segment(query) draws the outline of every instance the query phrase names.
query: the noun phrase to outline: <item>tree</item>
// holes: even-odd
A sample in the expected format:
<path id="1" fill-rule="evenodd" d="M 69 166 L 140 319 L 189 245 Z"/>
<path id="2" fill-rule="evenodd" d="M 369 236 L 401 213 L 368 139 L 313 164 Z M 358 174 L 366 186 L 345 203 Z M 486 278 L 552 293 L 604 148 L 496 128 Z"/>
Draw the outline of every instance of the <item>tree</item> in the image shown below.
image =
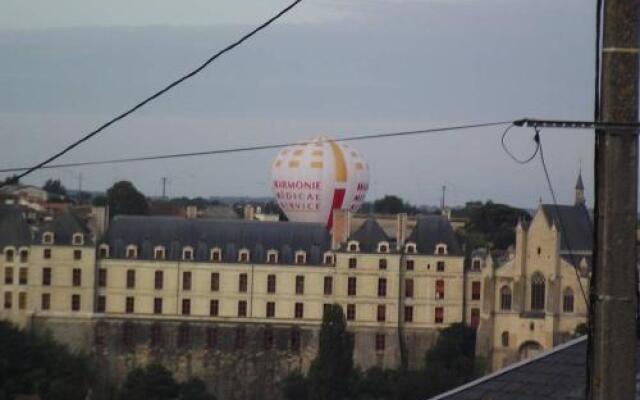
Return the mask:
<path id="1" fill-rule="evenodd" d="M 344 314 L 340 305 L 335 304 L 328 307 L 324 315 L 320 332 L 318 353 L 311 365 L 308 376 L 309 382 L 309 399 L 314 400 L 339 400 L 348 398 L 351 392 L 350 388 L 353 382 L 353 348 L 354 344 L 352 335 L 346 329 L 346 322 Z"/>
<path id="2" fill-rule="evenodd" d="M 59 179 L 48 179 L 43 186 L 43 190 L 47 191 L 48 193 L 56 195 L 60 197 L 64 197 L 67 196 L 67 192 L 65 187 L 64 187 Z"/>
<path id="3" fill-rule="evenodd" d="M 282 380 L 281 384 L 283 396 L 286 400 L 307 400 L 309 396 L 308 391 L 308 382 L 304 375 L 300 371 L 296 371 L 289 374 Z"/>
<path id="4" fill-rule="evenodd" d="M 13 174 L 15 175 L 13 175 L 6 177 L 2 183 L 2 184 L 11 185 L 16 185 L 20 183 L 20 181 L 17 175 Z"/>
<path id="5" fill-rule="evenodd" d="M 119 395 L 119 400 L 175 400 L 179 394 L 179 386 L 175 381 L 169 370 L 158 364 L 151 364 L 144 368 L 137 368 L 130 371 L 127 376 Z"/>
<path id="6" fill-rule="evenodd" d="M 375 200 L 373 204 L 374 210 L 376 213 L 389 214 L 405 213 L 412 214 L 416 214 L 417 208 L 405 202 L 400 198 L 394 195 L 386 195 L 381 199 Z"/>
<path id="7" fill-rule="evenodd" d="M 111 216 L 123 214 L 124 215 L 144 215 L 148 214 L 148 203 L 146 198 L 142 193 L 138 191 L 132 183 L 128 181 L 119 181 L 107 190 L 107 203 L 110 209 Z"/>
<path id="8" fill-rule="evenodd" d="M 200 379 L 196 378 L 192 378 L 180 384 L 179 391 L 179 400 L 216 400 L 215 396 L 212 395 L 207 392 L 205 383 Z"/>
<path id="9" fill-rule="evenodd" d="M 479 247 L 490 247 L 504 250 L 515 243 L 515 228 L 519 220 L 527 221 L 531 218 L 526 211 L 503 204 L 499 204 L 488 201 L 484 203 L 477 201 L 473 202 L 467 202 L 464 208 L 460 209 L 454 210 L 454 216 L 469 219 L 461 234 L 463 240 L 467 245 L 469 251 Z"/>

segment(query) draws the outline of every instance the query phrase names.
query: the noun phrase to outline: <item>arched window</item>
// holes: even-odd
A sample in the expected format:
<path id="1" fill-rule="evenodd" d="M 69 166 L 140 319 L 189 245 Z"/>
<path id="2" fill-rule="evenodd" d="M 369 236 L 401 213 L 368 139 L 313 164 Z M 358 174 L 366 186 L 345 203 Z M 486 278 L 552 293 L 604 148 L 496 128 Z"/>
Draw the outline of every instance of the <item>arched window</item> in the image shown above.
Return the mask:
<path id="1" fill-rule="evenodd" d="M 272 249 L 267 251 L 267 263 L 274 264 L 276 264 L 278 261 L 278 254 L 277 250 Z"/>
<path id="2" fill-rule="evenodd" d="M 84 243 L 84 238 L 83 234 L 79 233 L 75 233 L 72 238 L 72 241 L 73 245 L 83 245 Z"/>
<path id="3" fill-rule="evenodd" d="M 54 240 L 54 236 L 52 232 L 45 232 L 42 237 L 42 240 L 43 244 L 53 244 Z"/>
<path id="4" fill-rule="evenodd" d="M 8 262 L 13 262 L 14 260 L 14 254 L 15 254 L 13 249 L 6 249 L 5 252 L 5 261 Z"/>
<path id="5" fill-rule="evenodd" d="M 108 244 L 101 244 L 99 247 L 99 258 L 108 258 L 110 249 Z"/>
<path id="6" fill-rule="evenodd" d="M 158 260 L 162 260 L 165 259 L 165 250 L 164 246 L 156 246 L 154 249 L 154 259 Z"/>
<path id="7" fill-rule="evenodd" d="M 532 275 L 531 282 L 531 310 L 538 311 L 543 311 L 545 307 L 545 281 L 544 277 L 541 273 L 537 272 Z"/>
<path id="8" fill-rule="evenodd" d="M 412 254 L 416 253 L 416 244 L 414 243 L 407 243 L 405 247 L 405 251 L 410 254 Z"/>
<path id="9" fill-rule="evenodd" d="M 447 253 L 447 248 L 446 244 L 440 244 L 436 245 L 435 253 L 439 255 L 446 255 Z"/>
<path id="10" fill-rule="evenodd" d="M 137 246 L 133 245 L 128 245 L 126 251 L 126 258 L 130 259 L 134 259 L 137 258 Z"/>
<path id="11" fill-rule="evenodd" d="M 573 313 L 574 311 L 574 294 L 572 289 L 568 287 L 563 291 L 563 312 L 568 313 Z"/>
<path id="12" fill-rule="evenodd" d="M 501 342 L 503 347 L 508 347 L 509 345 L 509 333 L 508 331 L 504 331 L 501 336 Z"/>
<path id="13" fill-rule="evenodd" d="M 214 262 L 218 262 L 222 261 L 222 253 L 221 249 L 216 247 L 216 248 L 211 249 L 211 261 Z"/>
<path id="14" fill-rule="evenodd" d="M 333 254 L 328 252 L 324 254 L 324 264 L 330 265 L 334 263 L 334 261 Z"/>
<path id="15" fill-rule="evenodd" d="M 356 241 L 351 241 L 348 243 L 348 247 L 349 251 L 354 252 L 360 251 L 359 250 L 359 243 Z"/>
<path id="16" fill-rule="evenodd" d="M 389 250 L 389 246 L 388 242 L 380 242 L 378 245 L 378 252 L 383 253 L 387 253 Z"/>
<path id="17" fill-rule="evenodd" d="M 244 248 L 240 250 L 238 257 L 238 261 L 242 263 L 248 263 L 250 260 L 250 253 L 248 249 Z"/>
<path id="18" fill-rule="evenodd" d="M 500 293 L 500 306 L 501 310 L 511 310 L 512 298 L 512 293 L 510 287 L 509 287 L 505 285 L 501 288 Z"/>
<path id="19" fill-rule="evenodd" d="M 191 246 L 187 246 L 183 248 L 182 253 L 182 259 L 185 261 L 193 261 L 194 257 L 194 251 L 192 247 Z"/>
<path id="20" fill-rule="evenodd" d="M 305 264 L 306 262 L 306 252 L 301 250 L 295 253 L 295 263 L 298 264 Z"/>

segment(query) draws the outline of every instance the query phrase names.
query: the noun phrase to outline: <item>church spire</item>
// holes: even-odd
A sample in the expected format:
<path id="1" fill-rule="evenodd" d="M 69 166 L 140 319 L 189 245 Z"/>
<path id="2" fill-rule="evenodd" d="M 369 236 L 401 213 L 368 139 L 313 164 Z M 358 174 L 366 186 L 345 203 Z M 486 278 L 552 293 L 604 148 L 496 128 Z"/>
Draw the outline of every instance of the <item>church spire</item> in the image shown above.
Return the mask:
<path id="1" fill-rule="evenodd" d="M 580 168 L 575 188 L 575 205 L 580 205 L 584 206 L 585 204 L 584 186 L 581 174 L 581 168 Z"/>

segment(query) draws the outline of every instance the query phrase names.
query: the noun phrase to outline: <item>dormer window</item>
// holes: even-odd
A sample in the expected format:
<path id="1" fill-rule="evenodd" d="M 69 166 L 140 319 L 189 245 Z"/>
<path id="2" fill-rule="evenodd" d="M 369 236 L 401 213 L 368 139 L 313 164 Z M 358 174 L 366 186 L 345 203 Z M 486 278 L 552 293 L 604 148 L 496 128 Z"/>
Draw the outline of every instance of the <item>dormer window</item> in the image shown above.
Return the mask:
<path id="1" fill-rule="evenodd" d="M 214 262 L 221 262 L 222 258 L 222 253 L 221 249 L 217 248 L 215 248 L 211 250 L 211 261 Z"/>
<path id="2" fill-rule="evenodd" d="M 306 252 L 304 251 L 297 251 L 295 255 L 295 263 L 298 264 L 305 264 L 306 262 Z"/>
<path id="3" fill-rule="evenodd" d="M 109 256 L 109 245 L 105 244 L 101 244 L 99 248 L 99 258 L 108 258 Z"/>
<path id="4" fill-rule="evenodd" d="M 417 252 L 416 245 L 415 243 L 407 243 L 405 246 L 405 252 L 410 254 L 414 254 Z"/>
<path id="5" fill-rule="evenodd" d="M 159 260 L 164 260 L 165 258 L 165 248 L 162 246 L 156 246 L 154 249 L 154 259 Z"/>
<path id="6" fill-rule="evenodd" d="M 352 252 L 358 252 L 359 250 L 359 243 L 356 241 L 350 241 L 348 244 L 348 250 Z"/>
<path id="7" fill-rule="evenodd" d="M 447 245 L 441 243 L 436 245 L 435 252 L 438 255 L 445 255 L 448 253 L 447 249 Z"/>
<path id="8" fill-rule="evenodd" d="M 275 264 L 278 263 L 278 254 L 277 250 L 272 250 L 274 249 L 267 251 L 267 263 L 271 264 Z"/>
<path id="9" fill-rule="evenodd" d="M 472 270 L 476 271 L 480 270 L 481 266 L 481 260 L 478 258 L 474 258 L 472 261 Z"/>
<path id="10" fill-rule="evenodd" d="M 72 240 L 72 244 L 75 245 L 83 245 L 84 243 L 84 235 L 80 233 L 77 233 L 73 235 Z"/>
<path id="11" fill-rule="evenodd" d="M 389 250 L 389 246 L 388 242 L 380 242 L 378 245 L 378 252 L 381 253 L 387 253 Z"/>
<path id="12" fill-rule="evenodd" d="M 239 253 L 238 260 L 240 262 L 244 263 L 248 263 L 250 260 L 250 254 L 248 249 L 241 249 Z"/>
<path id="13" fill-rule="evenodd" d="M 332 253 L 325 253 L 323 258 L 324 264 L 328 265 L 332 265 L 334 262 L 334 257 Z"/>
<path id="14" fill-rule="evenodd" d="M 51 232 L 45 232 L 42 237 L 42 240 L 43 244 L 53 244 L 54 242 L 54 234 Z"/>
<path id="15" fill-rule="evenodd" d="M 133 245 L 129 245 L 126 249 L 126 258 L 131 259 L 136 259 L 137 257 L 137 246 Z"/>
<path id="16" fill-rule="evenodd" d="M 193 261 L 194 257 L 194 252 L 192 247 L 188 246 L 184 248 L 183 247 L 182 258 L 185 261 Z"/>
<path id="17" fill-rule="evenodd" d="M 20 262 L 23 263 L 29 262 L 28 261 L 28 250 L 26 249 L 21 249 L 19 253 Z"/>
<path id="18" fill-rule="evenodd" d="M 13 262 L 14 260 L 14 254 L 15 254 L 13 249 L 6 249 L 5 252 L 5 261 L 8 262 Z"/>

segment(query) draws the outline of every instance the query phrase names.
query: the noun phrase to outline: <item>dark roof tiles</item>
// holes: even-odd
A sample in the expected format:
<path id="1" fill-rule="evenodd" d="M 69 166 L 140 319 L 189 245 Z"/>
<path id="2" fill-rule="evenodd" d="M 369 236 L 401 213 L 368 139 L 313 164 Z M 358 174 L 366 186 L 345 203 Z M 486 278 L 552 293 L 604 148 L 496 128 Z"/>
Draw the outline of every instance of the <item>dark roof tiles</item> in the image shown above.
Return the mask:
<path id="1" fill-rule="evenodd" d="M 3 248 L 7 246 L 26 246 L 30 244 L 31 240 L 31 235 L 29 227 L 19 207 L 12 205 L 0 205 L 0 251 L 3 251 Z"/>
<path id="2" fill-rule="evenodd" d="M 448 254 L 457 256 L 462 255 L 461 249 L 451 225 L 447 218 L 443 216 L 430 215 L 426 216 L 418 216 L 416 225 L 406 241 L 416 243 L 418 252 L 424 254 L 435 254 L 436 245 L 441 243 L 446 245 L 448 250 Z"/>
<path id="3" fill-rule="evenodd" d="M 354 240 L 358 241 L 361 251 L 366 252 L 376 252 L 378 248 L 378 244 L 381 242 L 390 242 L 390 239 L 374 217 L 370 216 L 366 220 L 351 236 L 349 240 Z"/>
<path id="4" fill-rule="evenodd" d="M 564 234 L 561 238 L 561 251 L 591 251 L 593 243 L 593 229 L 590 215 L 587 209 L 582 205 L 561 205 L 543 204 L 541 207 L 549 223 L 554 225 Z"/>

